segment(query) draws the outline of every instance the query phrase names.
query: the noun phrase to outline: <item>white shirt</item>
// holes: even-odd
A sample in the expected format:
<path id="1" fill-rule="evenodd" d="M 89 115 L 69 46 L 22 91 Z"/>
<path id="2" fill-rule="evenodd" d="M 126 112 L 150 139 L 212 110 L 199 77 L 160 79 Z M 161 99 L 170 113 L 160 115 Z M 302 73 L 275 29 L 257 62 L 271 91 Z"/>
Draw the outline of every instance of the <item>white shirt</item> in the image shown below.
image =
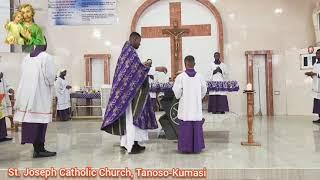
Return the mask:
<path id="1" fill-rule="evenodd" d="M 70 90 L 66 88 L 68 85 L 67 81 L 66 80 L 61 78 L 62 77 L 58 77 L 55 83 L 55 87 L 57 99 L 57 110 L 63 110 L 67 109 L 71 107 L 70 98 Z"/>
<path id="2" fill-rule="evenodd" d="M 41 123 L 47 123 L 52 121 L 52 92 L 56 75 L 56 67 L 53 61 L 52 56 L 45 52 L 41 52 L 37 57 L 31 57 L 28 54 L 23 60 L 21 68 L 21 76 L 19 85 L 17 91 L 16 103 L 15 106 L 16 112 L 14 116 L 14 121 L 20 122 Z"/>
<path id="3" fill-rule="evenodd" d="M 187 121 L 202 121 L 203 116 L 202 113 L 202 98 L 206 95 L 207 87 L 206 83 L 203 77 L 198 73 L 193 77 L 189 77 L 185 72 L 183 73 L 182 73 L 176 77 L 174 85 L 172 89 L 173 89 L 175 96 L 179 101 L 178 117 L 180 120 Z"/>
<path id="4" fill-rule="evenodd" d="M 313 97 L 317 99 L 320 99 L 320 64 L 316 63 L 315 63 L 313 68 L 313 72 L 316 73 L 317 73 L 317 75 L 312 77 L 313 81 L 312 85 Z"/>
<path id="5" fill-rule="evenodd" d="M 225 64 L 221 62 L 220 64 L 216 64 L 213 62 L 210 69 L 208 76 L 210 78 L 207 80 L 212 81 L 225 81 L 227 78 L 227 68 Z M 210 90 L 209 95 L 226 95 L 226 93 L 224 92 L 215 92 L 211 91 Z M 217 73 L 213 75 L 213 71 L 217 69 L 219 66 L 222 71 L 222 73 L 218 72 Z"/>
<path id="6" fill-rule="evenodd" d="M 0 103 L 0 119 L 4 117 L 12 116 L 12 109 L 11 102 L 9 96 L 9 92 L 8 92 L 11 88 L 6 81 L 2 77 L 0 84 L 0 94 L 5 94 L 4 98 Z"/>

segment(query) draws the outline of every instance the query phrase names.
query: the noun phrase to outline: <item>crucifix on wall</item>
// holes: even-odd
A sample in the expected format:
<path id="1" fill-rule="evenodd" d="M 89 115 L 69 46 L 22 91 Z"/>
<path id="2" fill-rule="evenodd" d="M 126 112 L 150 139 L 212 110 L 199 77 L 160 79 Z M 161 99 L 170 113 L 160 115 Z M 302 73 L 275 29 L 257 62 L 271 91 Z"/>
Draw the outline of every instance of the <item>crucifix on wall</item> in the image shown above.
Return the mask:
<path id="1" fill-rule="evenodd" d="M 181 28 L 178 27 L 178 24 L 175 20 L 173 27 L 173 29 L 167 28 L 169 29 L 163 29 L 162 32 L 163 34 L 167 34 L 168 35 L 172 38 L 173 38 L 174 48 L 174 52 L 175 62 L 178 61 L 178 55 L 180 46 L 180 42 L 179 42 L 181 38 L 184 34 L 188 34 L 189 33 L 189 29 L 185 29 Z"/>
<path id="2" fill-rule="evenodd" d="M 173 58 L 174 67 L 179 67 L 179 53 L 181 44 L 180 43 L 181 39 L 183 35 L 187 35 L 189 33 L 189 29 L 185 29 L 181 28 L 178 27 L 178 22 L 174 21 L 173 24 L 173 28 L 163 29 L 162 32 L 165 35 L 169 35 L 173 40 L 173 48 L 174 60 Z M 172 75 L 174 75 L 173 73 Z M 182 50 L 182 47 L 181 48 Z"/>
<path id="3" fill-rule="evenodd" d="M 181 2 L 175 2 L 170 4 L 170 26 L 162 26 L 146 27 L 142 27 L 141 32 L 142 38 L 170 38 L 171 50 L 171 76 L 173 77 L 177 71 L 183 71 L 182 54 L 182 37 L 201 36 L 211 36 L 211 24 L 191 25 L 182 25 L 181 16 Z"/>

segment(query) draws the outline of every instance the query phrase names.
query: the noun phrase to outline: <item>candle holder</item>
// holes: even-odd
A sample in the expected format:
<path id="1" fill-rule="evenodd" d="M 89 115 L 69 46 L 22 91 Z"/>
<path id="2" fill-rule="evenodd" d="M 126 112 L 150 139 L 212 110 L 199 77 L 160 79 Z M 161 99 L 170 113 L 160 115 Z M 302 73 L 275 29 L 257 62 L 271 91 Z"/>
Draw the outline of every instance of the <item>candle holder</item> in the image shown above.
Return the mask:
<path id="1" fill-rule="evenodd" d="M 247 141 L 241 142 L 241 145 L 246 146 L 260 146 L 262 145 L 258 142 L 255 142 L 254 139 L 254 132 L 253 128 L 254 116 L 254 95 L 255 91 L 253 90 L 244 90 L 244 92 L 247 96 L 247 116 L 248 132 L 248 136 Z"/>

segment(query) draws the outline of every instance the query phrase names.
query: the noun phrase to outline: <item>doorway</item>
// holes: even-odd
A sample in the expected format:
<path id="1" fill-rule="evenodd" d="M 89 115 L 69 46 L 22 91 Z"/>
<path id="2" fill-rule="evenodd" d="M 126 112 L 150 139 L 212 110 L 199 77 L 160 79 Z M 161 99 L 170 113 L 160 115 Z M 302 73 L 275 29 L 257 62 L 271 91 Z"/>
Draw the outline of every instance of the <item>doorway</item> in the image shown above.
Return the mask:
<path id="1" fill-rule="evenodd" d="M 247 66 L 247 83 L 251 83 L 255 92 L 255 97 L 254 102 L 255 100 L 254 109 L 255 115 L 263 115 L 272 116 L 274 115 L 273 96 L 273 91 L 272 68 L 272 50 L 266 50 L 262 51 L 245 51 Z"/>
<path id="2" fill-rule="evenodd" d="M 108 54 L 88 54 L 84 56 L 85 60 L 86 84 L 85 82 L 86 86 L 91 87 L 95 89 L 100 89 L 103 84 L 110 84 L 110 57 L 112 57 Z"/>

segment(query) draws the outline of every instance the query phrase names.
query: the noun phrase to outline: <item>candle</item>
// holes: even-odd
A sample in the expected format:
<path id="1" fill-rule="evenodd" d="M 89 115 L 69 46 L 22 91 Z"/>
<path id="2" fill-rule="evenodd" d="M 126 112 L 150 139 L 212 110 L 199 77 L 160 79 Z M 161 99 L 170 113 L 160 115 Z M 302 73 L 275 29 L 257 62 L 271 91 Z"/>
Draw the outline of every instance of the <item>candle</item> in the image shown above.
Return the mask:
<path id="1" fill-rule="evenodd" d="M 250 83 L 248 83 L 246 87 L 248 91 L 252 91 L 252 84 Z"/>

